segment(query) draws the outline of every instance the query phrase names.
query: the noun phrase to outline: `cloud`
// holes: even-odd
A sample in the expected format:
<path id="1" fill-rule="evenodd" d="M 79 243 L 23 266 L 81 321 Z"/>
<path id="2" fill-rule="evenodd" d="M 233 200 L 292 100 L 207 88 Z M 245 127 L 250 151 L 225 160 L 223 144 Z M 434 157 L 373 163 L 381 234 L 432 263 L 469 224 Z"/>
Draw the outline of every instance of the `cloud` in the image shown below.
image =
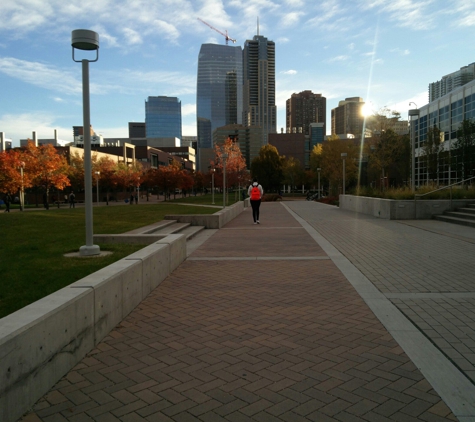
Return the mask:
<path id="1" fill-rule="evenodd" d="M 55 128 L 58 132 L 58 138 L 68 141 L 72 141 L 72 132 L 71 127 L 65 128 L 55 124 L 56 116 L 48 113 L 38 112 L 37 113 L 7 114 L 0 116 L 0 126 L 6 137 L 12 139 L 15 146 L 19 146 L 19 140 L 33 137 L 32 136 L 32 131 L 36 131 L 38 138 L 53 138 Z"/>
<path id="2" fill-rule="evenodd" d="M 349 59 L 349 56 L 345 55 L 340 55 L 326 60 L 326 62 L 331 63 L 336 62 L 340 62 L 345 61 Z"/>
<path id="3" fill-rule="evenodd" d="M 196 115 L 196 104 L 184 104 L 186 105 L 182 105 L 182 110 L 181 108 L 182 116 L 195 115 Z"/>
<path id="4" fill-rule="evenodd" d="M 11 77 L 42 88 L 61 92 L 67 94 L 78 94 L 82 92 L 82 88 L 80 80 L 74 76 L 71 72 L 59 69 L 43 63 L 37 62 L 31 62 L 9 57 L 0 58 L 0 72 L 5 74 Z M 92 84 L 91 89 L 92 92 Z"/>
<path id="5" fill-rule="evenodd" d="M 292 69 L 291 70 L 283 71 L 279 72 L 287 75 L 292 75 L 297 74 L 297 71 Z"/>
<path id="6" fill-rule="evenodd" d="M 276 42 L 279 44 L 289 43 L 288 42 L 290 41 L 289 38 L 285 37 L 279 37 L 281 38 L 277 38 Z"/>
<path id="7" fill-rule="evenodd" d="M 408 55 L 410 54 L 410 50 L 406 49 L 395 48 L 390 50 L 391 53 L 395 53 L 404 56 L 404 55 Z"/>
<path id="8" fill-rule="evenodd" d="M 128 28 L 124 28 L 123 31 L 125 35 L 127 44 L 130 45 L 142 44 L 143 41 L 141 35 L 136 31 L 132 29 Z"/>
<path id="9" fill-rule="evenodd" d="M 304 15 L 304 13 L 302 12 L 288 12 L 290 13 L 285 13 L 281 20 L 281 24 L 285 27 L 289 27 L 298 24 L 300 17 Z"/>

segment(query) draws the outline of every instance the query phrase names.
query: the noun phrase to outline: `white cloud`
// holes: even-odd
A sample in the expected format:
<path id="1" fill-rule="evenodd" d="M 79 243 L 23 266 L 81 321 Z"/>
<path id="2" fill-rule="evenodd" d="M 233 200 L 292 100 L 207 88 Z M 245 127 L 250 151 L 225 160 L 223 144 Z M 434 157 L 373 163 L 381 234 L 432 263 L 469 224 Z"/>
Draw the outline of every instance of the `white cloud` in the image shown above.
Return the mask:
<path id="1" fill-rule="evenodd" d="M 404 55 L 408 55 L 410 54 L 410 50 L 406 49 L 395 48 L 390 50 L 391 53 L 395 53 L 404 56 Z"/>
<path id="2" fill-rule="evenodd" d="M 283 71 L 279 72 L 281 73 L 289 75 L 292 75 L 297 74 L 297 71 L 292 69 L 291 70 Z"/>
<path id="3" fill-rule="evenodd" d="M 186 105 L 182 105 L 182 110 L 181 108 L 182 116 L 195 115 L 196 115 L 196 104 L 184 104 Z"/>
<path id="4" fill-rule="evenodd" d="M 349 59 L 349 56 L 345 55 L 340 55 L 326 60 L 326 62 L 332 63 L 335 62 L 340 62 L 345 61 Z"/>
<path id="5" fill-rule="evenodd" d="M 428 103 L 428 96 L 427 91 L 423 91 L 425 92 L 421 92 L 410 98 L 388 105 L 389 110 L 394 110 L 400 112 L 403 119 L 408 119 L 408 110 L 414 108 L 415 108 L 414 104 L 408 105 L 412 102 L 416 104 L 418 109 Z"/>
<path id="6" fill-rule="evenodd" d="M 74 77 L 71 72 L 58 69 L 52 66 L 37 62 L 31 62 L 9 57 L 4 57 L 0 59 L 0 72 L 12 77 L 42 88 L 61 92 L 67 94 L 77 94 L 82 92 L 82 87 L 79 78 Z M 91 91 L 93 91 L 93 86 L 91 83 Z M 80 69 L 77 74 L 80 75 Z"/>
<path id="7" fill-rule="evenodd" d="M 285 37 L 281 37 L 276 40 L 276 41 L 278 44 L 282 44 L 287 43 L 290 41 L 289 38 Z"/>
<path id="8" fill-rule="evenodd" d="M 127 41 L 126 41 L 128 45 L 132 45 L 141 44 L 143 41 L 141 35 L 136 31 L 130 28 L 124 28 L 123 31 L 125 35 Z"/>
<path id="9" fill-rule="evenodd" d="M 285 13 L 281 20 L 281 24 L 285 27 L 289 27 L 298 24 L 300 17 L 304 15 L 304 13 L 302 12 L 288 12 L 290 13 Z"/>
<path id="10" fill-rule="evenodd" d="M 197 132 L 196 123 L 195 121 L 194 123 L 182 124 L 182 135 L 185 136 L 197 136 Z"/>

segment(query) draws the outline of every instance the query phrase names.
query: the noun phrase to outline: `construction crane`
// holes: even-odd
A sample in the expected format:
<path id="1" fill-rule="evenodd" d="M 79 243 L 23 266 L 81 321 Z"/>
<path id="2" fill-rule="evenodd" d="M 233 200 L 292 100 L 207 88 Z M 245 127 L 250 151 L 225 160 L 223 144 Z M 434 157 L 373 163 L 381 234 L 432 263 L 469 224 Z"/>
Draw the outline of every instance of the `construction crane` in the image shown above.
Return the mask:
<path id="1" fill-rule="evenodd" d="M 224 36 L 226 41 L 226 45 L 228 45 L 228 41 L 233 41 L 231 42 L 236 43 L 236 40 L 228 36 L 228 34 L 227 29 L 225 33 L 224 33 L 211 25 L 203 20 L 199 18 L 196 18 L 200 21 L 212 29 Z"/>

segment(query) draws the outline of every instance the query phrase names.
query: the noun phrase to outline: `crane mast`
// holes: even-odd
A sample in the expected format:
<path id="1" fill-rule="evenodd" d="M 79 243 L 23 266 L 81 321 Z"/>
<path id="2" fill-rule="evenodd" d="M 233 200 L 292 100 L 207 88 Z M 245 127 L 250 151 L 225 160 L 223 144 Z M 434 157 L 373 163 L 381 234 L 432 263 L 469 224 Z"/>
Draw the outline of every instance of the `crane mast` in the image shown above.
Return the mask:
<path id="1" fill-rule="evenodd" d="M 225 33 L 214 27 L 200 18 L 196 18 L 200 21 L 209 27 L 225 37 L 226 43 L 226 45 L 228 45 L 228 41 L 233 41 L 231 42 L 236 43 L 236 40 L 228 36 L 228 33 L 226 29 Z"/>

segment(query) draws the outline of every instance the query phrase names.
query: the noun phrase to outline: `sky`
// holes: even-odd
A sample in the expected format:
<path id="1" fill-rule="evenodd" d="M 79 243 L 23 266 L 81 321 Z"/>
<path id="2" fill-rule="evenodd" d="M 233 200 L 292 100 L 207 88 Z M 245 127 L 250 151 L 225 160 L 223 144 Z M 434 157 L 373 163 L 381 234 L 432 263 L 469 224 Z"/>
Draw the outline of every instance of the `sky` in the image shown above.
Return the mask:
<path id="1" fill-rule="evenodd" d="M 428 103 L 428 84 L 475 61 L 475 0 L 80 0 L 1 0 L 0 8 L 0 131 L 18 147 L 20 139 L 31 138 L 34 130 L 39 138 L 53 138 L 55 128 L 59 138 L 69 142 L 73 140 L 72 126 L 82 126 L 82 81 L 81 64 L 72 61 L 71 32 L 75 29 L 88 29 L 98 32 L 100 41 L 99 60 L 90 64 L 91 122 L 96 132 L 107 138 L 128 137 L 128 122 L 145 122 L 145 101 L 148 96 L 177 96 L 182 102 L 183 135 L 196 135 L 196 82 L 198 54 L 202 43 L 226 44 L 224 37 L 198 20 L 199 17 L 236 40 L 236 45 L 244 46 L 244 42 L 257 34 L 257 19 L 259 19 L 259 33 L 276 43 L 276 81 L 277 129 L 285 128 L 285 101 L 294 93 L 309 90 L 327 97 L 327 127 L 330 128 L 331 109 L 347 97 L 361 97 L 375 112 L 385 107 L 399 112 L 406 119 L 410 101 L 420 107 Z M 95 58 L 78 52 L 76 58 Z"/>

